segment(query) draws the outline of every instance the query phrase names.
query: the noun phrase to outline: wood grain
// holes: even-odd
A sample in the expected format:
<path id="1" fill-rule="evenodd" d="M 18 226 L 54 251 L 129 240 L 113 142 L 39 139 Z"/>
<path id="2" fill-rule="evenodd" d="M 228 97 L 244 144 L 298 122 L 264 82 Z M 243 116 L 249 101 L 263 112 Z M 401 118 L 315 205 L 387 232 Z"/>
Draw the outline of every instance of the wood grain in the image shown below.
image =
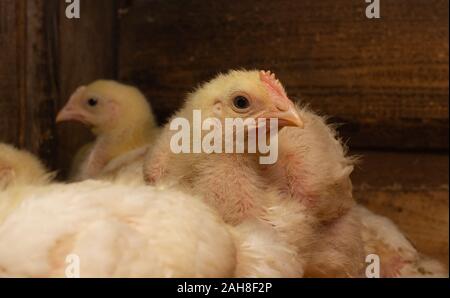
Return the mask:
<path id="1" fill-rule="evenodd" d="M 57 65 L 55 59 L 56 53 L 57 31 L 57 22 L 58 14 L 56 0 L 36 0 L 34 1 L 25 1 L 26 19 L 25 38 L 23 42 L 25 54 L 25 64 L 23 68 L 23 85 L 20 86 L 23 98 L 22 111 L 22 133 L 25 148 L 37 154 L 52 168 L 56 167 L 54 156 L 56 149 L 56 142 L 54 134 L 55 130 L 54 118 L 56 106 L 55 105 L 57 97 Z"/>
<path id="2" fill-rule="evenodd" d="M 402 153 L 394 152 L 380 152 L 366 151 L 364 152 L 353 152 L 362 156 L 362 160 L 352 176 L 357 201 L 365 205 L 376 213 L 386 216 L 395 222 L 420 252 L 439 259 L 445 264 L 448 264 L 449 246 L 449 184 L 449 158 L 447 154 Z"/>
<path id="3" fill-rule="evenodd" d="M 294 1 L 288 0 L 194 1 L 135 0 L 121 2 L 119 76 L 122 80 L 136 84 L 143 89 L 152 103 L 160 121 L 164 121 L 181 103 L 185 94 L 200 82 L 209 79 L 218 72 L 234 68 L 259 68 L 274 70 L 285 84 L 292 98 L 301 99 L 321 113 L 334 116 L 333 121 L 346 124 L 340 128 L 344 138 L 350 138 L 350 145 L 356 148 L 448 149 L 448 0 L 382 0 L 381 19 L 371 21 L 365 17 L 365 2 L 357 0 Z"/>
<path id="4" fill-rule="evenodd" d="M 54 122 L 57 111 L 66 101 L 73 90 L 79 86 L 100 78 L 115 78 L 117 59 L 116 21 L 117 9 L 115 1 L 105 0 L 89 1 L 81 0 L 81 18 L 68 20 L 65 16 L 65 9 L 67 5 L 64 0 L 6 0 L 0 2 L 0 44 L 2 51 L 0 58 L 0 110 L 2 114 L 0 120 L 0 141 L 14 144 L 35 153 L 53 169 L 60 169 L 62 173 L 66 171 L 76 150 L 81 145 L 90 140 L 90 135 L 85 128 L 68 124 L 57 130 Z"/>
<path id="5" fill-rule="evenodd" d="M 57 14 L 53 7 L 54 1 L 46 1 L 42 0 L 30 1 L 21 0 L 13 1 L 8 1 L 1 2 L 0 7 L 1 28 L 0 33 L 0 43 L 2 50 L 0 65 L 0 110 L 3 114 L 0 121 L 1 141 L 11 143 L 37 154 L 43 158 L 50 166 L 54 165 L 51 158 L 55 150 L 53 137 L 54 125 L 51 118 L 54 113 L 54 106 L 56 94 L 55 81 L 55 65 L 51 63 L 54 54 L 51 49 L 55 39 L 53 23 Z"/>
<path id="6" fill-rule="evenodd" d="M 20 102 L 19 85 L 20 75 L 21 53 L 19 43 L 21 39 L 22 29 L 24 20 L 23 11 L 15 0 L 11 0 L 0 1 L 0 46 L 1 50 L 0 59 L 0 142 L 6 142 L 19 145 L 20 123 Z"/>
<path id="7" fill-rule="evenodd" d="M 437 258 L 442 262 L 448 266 L 449 250 L 449 212 L 449 199 L 448 190 L 434 191 L 418 191 L 366 190 L 355 194 L 361 203 L 376 213 L 390 218 L 421 253 Z"/>

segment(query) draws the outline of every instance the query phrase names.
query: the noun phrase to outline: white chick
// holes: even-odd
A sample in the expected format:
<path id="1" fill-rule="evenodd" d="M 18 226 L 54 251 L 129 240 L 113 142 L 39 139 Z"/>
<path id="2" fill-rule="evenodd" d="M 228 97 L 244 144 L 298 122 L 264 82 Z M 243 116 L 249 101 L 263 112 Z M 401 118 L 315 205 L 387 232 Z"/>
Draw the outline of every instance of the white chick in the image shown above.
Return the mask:
<path id="1" fill-rule="evenodd" d="M 65 260 L 75 260 L 81 277 L 232 277 L 236 269 L 236 250 L 232 234 L 229 229 L 215 212 L 198 199 L 176 191 L 160 190 L 146 186 L 132 186 L 100 181 L 87 180 L 79 183 L 63 185 L 59 184 L 22 187 L 18 189 L 8 189 L 2 193 L 2 197 L 11 197 L 22 202 L 4 221 L 0 228 L 0 277 L 63 277 L 73 269 Z"/>
<path id="2" fill-rule="evenodd" d="M 172 183 L 184 190 L 196 195 L 201 195 L 208 204 L 218 210 L 226 222 L 238 227 L 252 221 L 269 222 L 269 225 L 256 225 L 255 234 L 275 234 L 279 239 L 278 246 L 290 252 L 289 262 L 296 264 L 295 275 L 289 270 L 285 270 L 285 276 L 302 276 L 304 248 L 311 245 L 311 229 L 308 216 L 304 214 L 301 204 L 286 202 L 262 180 L 259 174 L 258 154 L 198 153 L 172 153 L 170 144 L 175 132 L 170 130 L 170 122 L 164 129 L 159 140 L 149 155 L 143 171 L 148 184 Z M 213 117 L 219 120 L 224 128 L 226 118 L 241 118 L 246 119 L 275 118 L 279 120 L 279 129 L 289 125 L 302 126 L 302 121 L 295 110 L 294 104 L 287 98 L 281 85 L 271 73 L 256 71 L 232 71 L 219 76 L 198 88 L 195 92 L 189 95 L 184 106 L 172 119 L 183 118 L 194 124 L 193 111 L 201 111 L 202 120 Z M 253 252 L 246 254 L 263 261 L 265 252 L 269 251 L 270 242 L 261 241 L 252 246 Z M 276 221 L 283 216 L 290 218 L 289 222 Z M 267 125 L 256 129 L 268 129 Z M 194 141 L 191 133 L 190 144 Z M 303 231 L 300 233 L 292 233 L 299 230 Z M 247 272 L 244 267 L 240 272 Z M 227 138 L 223 134 L 221 139 Z M 203 130 L 202 137 L 206 134 Z"/>

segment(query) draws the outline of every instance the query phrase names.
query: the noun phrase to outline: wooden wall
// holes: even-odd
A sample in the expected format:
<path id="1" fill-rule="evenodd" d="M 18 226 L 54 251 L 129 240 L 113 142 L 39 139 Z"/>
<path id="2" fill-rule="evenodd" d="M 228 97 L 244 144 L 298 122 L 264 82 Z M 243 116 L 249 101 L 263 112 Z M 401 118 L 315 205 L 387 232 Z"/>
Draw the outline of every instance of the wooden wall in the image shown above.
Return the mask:
<path id="1" fill-rule="evenodd" d="M 101 77 L 116 78 L 117 44 L 117 11 L 115 2 L 107 0 L 81 1 L 81 13 L 83 17 L 78 20 L 70 20 L 65 17 L 65 0 L 1 0 L 0 8 L 0 141 L 14 144 L 38 154 L 53 169 L 66 170 L 74 151 L 90 138 L 90 134 L 83 128 L 73 125 L 56 127 L 54 121 L 57 111 L 65 102 L 70 94 L 76 87 Z"/>
<path id="2" fill-rule="evenodd" d="M 91 135 L 78 126 L 69 124 L 56 128 L 53 121 L 56 112 L 76 87 L 98 78 L 116 78 L 139 86 L 149 98 L 161 124 L 182 103 L 184 95 L 200 82 L 209 79 L 217 73 L 232 68 L 257 68 L 274 70 L 285 84 L 291 97 L 308 103 L 319 112 L 333 117 L 333 121 L 343 124 L 340 131 L 351 147 L 359 149 L 448 150 L 448 0 L 383 0 L 380 19 L 367 19 L 364 14 L 366 3 L 359 0 L 303 0 L 255 1 L 251 0 L 177 1 L 155 0 L 81 0 L 81 19 L 67 19 L 64 14 L 65 0 L 2 0 L 0 4 L 0 112 L 0 141 L 12 142 L 38 153 L 53 167 L 67 169 L 67 161 L 79 145 L 87 141 Z"/>
<path id="3" fill-rule="evenodd" d="M 448 149 L 448 0 L 381 0 L 381 19 L 367 19 L 365 13 L 366 3 L 362 0 L 279 0 L 199 1 L 135 0 L 121 2 L 119 69 L 119 78 L 137 84 L 146 92 L 162 122 L 182 102 L 184 94 L 200 82 L 209 79 L 217 73 L 232 68 L 261 68 L 275 71 L 293 98 L 305 100 L 322 113 L 333 116 L 335 121 L 346 124 L 340 129 L 345 138 L 350 138 L 350 145 L 355 148 L 410 149 Z"/>

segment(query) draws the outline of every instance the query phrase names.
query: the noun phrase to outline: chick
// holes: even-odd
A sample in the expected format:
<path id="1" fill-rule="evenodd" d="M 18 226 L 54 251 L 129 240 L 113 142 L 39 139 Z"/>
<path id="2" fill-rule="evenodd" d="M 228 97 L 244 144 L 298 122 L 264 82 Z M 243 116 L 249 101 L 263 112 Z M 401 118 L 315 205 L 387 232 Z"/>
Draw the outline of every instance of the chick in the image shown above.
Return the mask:
<path id="1" fill-rule="evenodd" d="M 192 154 L 188 153 L 173 153 L 170 144 L 175 132 L 170 130 L 170 121 L 164 128 L 160 138 L 148 157 L 144 170 L 145 179 L 150 184 L 155 184 L 161 181 L 168 180 L 186 187 L 195 193 L 204 195 L 211 205 L 218 209 L 226 221 L 235 224 L 260 212 L 261 200 L 265 195 L 264 185 L 258 174 L 257 154 L 246 153 L 240 154 L 218 153 L 211 154 L 205 153 Z M 193 111 L 201 111 L 201 122 L 209 118 L 215 118 L 219 120 L 222 127 L 226 126 L 226 118 L 236 119 L 261 118 L 274 118 L 279 119 L 279 129 L 288 125 L 296 125 L 301 126 L 302 122 L 295 110 L 291 101 L 286 97 L 281 85 L 267 73 L 256 71 L 231 71 L 224 75 L 220 75 L 211 81 L 205 84 L 188 96 L 184 106 L 172 119 L 181 118 L 186 119 L 192 124 L 190 138 L 191 147 L 195 146 Z M 225 129 L 221 129 L 221 139 L 226 140 Z M 206 131 L 201 131 L 201 137 L 206 136 Z M 219 148 L 224 150 L 224 140 Z M 271 84 L 276 85 L 275 90 Z"/>
<path id="2" fill-rule="evenodd" d="M 19 189 L 32 185 L 45 185 L 49 183 L 55 175 L 47 171 L 47 170 L 38 158 L 26 151 L 17 149 L 10 145 L 4 144 L 0 144 L 0 224 L 21 202 L 21 198 L 14 195 L 7 195 L 6 191 L 14 192 Z"/>
<path id="3" fill-rule="evenodd" d="M 303 213 L 303 207 L 295 201 L 287 202 L 261 178 L 259 167 L 260 154 L 244 153 L 201 153 L 195 154 L 183 153 L 177 154 L 172 152 L 170 144 L 175 132 L 170 129 L 170 123 L 178 118 L 188 119 L 191 124 L 190 144 L 194 147 L 194 111 L 202 111 L 201 120 L 212 118 L 218 119 L 222 126 L 226 126 L 226 119 L 273 118 L 278 119 L 279 129 L 291 125 L 301 127 L 303 123 L 297 112 L 293 103 L 287 97 L 282 85 L 271 73 L 256 71 L 231 71 L 205 84 L 189 95 L 183 107 L 164 128 L 160 138 L 148 156 L 144 169 L 144 177 L 149 184 L 168 183 L 196 195 L 201 195 L 206 202 L 217 210 L 226 222 L 248 232 L 240 239 L 247 239 L 251 233 L 243 227 L 256 220 L 257 225 L 249 224 L 256 229 L 251 232 L 257 235 L 271 234 L 276 235 L 280 261 L 284 260 L 285 268 L 280 271 L 285 276 L 301 276 L 303 272 L 302 264 L 304 264 L 302 251 L 312 243 L 310 234 L 312 230 L 309 222 L 310 218 Z M 248 258 L 247 269 L 243 267 L 238 271 L 245 275 L 269 276 L 270 268 L 264 265 L 259 266 L 255 264 L 254 260 L 267 260 L 265 256 L 272 244 L 268 241 L 250 241 L 254 245 L 241 255 Z M 268 133 L 269 125 L 262 125 L 247 128 L 244 134 L 249 135 L 252 129 Z M 222 129 L 222 141 L 227 139 L 226 133 Z M 285 222 L 276 220 L 284 216 L 288 217 Z M 204 137 L 206 132 L 202 131 L 200 137 Z M 295 264 L 293 270 L 288 264 Z M 263 222 L 270 223 L 264 226 Z M 300 230 L 302 233 L 293 233 Z M 269 257 L 273 260 L 277 257 Z M 265 267 L 267 271 L 260 269 Z"/>
<path id="4" fill-rule="evenodd" d="M 3 190 L 14 185 L 39 184 L 44 184 L 49 182 L 52 178 L 54 174 L 50 174 L 40 160 L 30 153 L 26 151 L 17 149 L 10 145 L 0 143 L 0 190 Z"/>
<path id="5" fill-rule="evenodd" d="M 158 189 L 146 186 L 133 186 L 105 181 L 88 180 L 77 183 L 69 184 L 54 184 L 21 187 L 20 189 L 8 189 L 2 193 L 2 199 L 13 197 L 22 202 L 4 221 L 0 226 L 0 277 L 63 277 L 78 271 L 81 277 L 232 277 L 236 269 L 236 248 L 231 230 L 220 218 L 218 214 L 199 199 L 177 191 Z"/>
<path id="6" fill-rule="evenodd" d="M 325 119 L 305 108 L 295 107 L 289 102 L 288 107 L 295 110 L 304 123 L 304 128 L 286 127 L 281 130 L 279 136 L 279 160 L 272 166 L 259 166 L 255 156 L 248 154 L 172 154 L 169 146 L 173 133 L 167 125 L 161 138 L 149 157 L 145 170 L 146 180 L 153 184 L 163 180 L 173 181 L 193 193 L 202 194 L 205 200 L 219 211 L 224 219 L 237 227 L 242 234 L 237 233 L 243 244 L 239 255 L 247 258 L 241 264 L 238 274 L 249 276 L 256 273 L 269 276 L 274 268 L 267 265 L 267 258 L 260 257 L 268 252 L 263 250 L 270 242 L 267 237 L 252 241 L 251 234 L 277 233 L 279 250 L 287 253 L 279 258 L 298 261 L 297 254 L 301 254 L 298 268 L 304 267 L 304 276 L 321 277 L 353 277 L 362 276 L 365 263 L 364 245 L 361 235 L 361 220 L 353 199 L 350 176 L 355 160 L 347 156 L 345 148 L 337 138 L 333 129 L 325 123 Z M 183 109 L 171 119 L 183 117 L 193 122 L 192 110 L 201 110 L 203 119 L 217 116 L 223 125 L 225 117 L 251 117 L 252 113 L 241 115 L 225 104 L 234 101 L 230 96 L 243 93 L 250 98 L 264 98 L 264 91 L 260 97 L 251 92 L 258 92 L 258 83 L 270 82 L 274 79 L 266 73 L 260 73 L 258 78 L 254 73 L 232 72 L 206 84 L 190 95 Z M 274 228 L 273 232 L 253 223 L 252 218 L 267 220 Z M 280 95 L 286 97 L 278 82 L 273 84 Z M 279 195 L 270 188 L 273 184 L 285 200 L 279 200 Z M 287 275 L 287 270 L 279 270 Z M 261 110 L 255 110 L 257 116 Z"/>
<path id="7" fill-rule="evenodd" d="M 134 174 L 136 165 L 141 165 L 148 146 L 157 136 L 158 130 L 151 108 L 143 94 L 136 88 L 113 81 L 99 80 L 87 86 L 79 87 L 70 98 L 68 102 L 59 113 L 56 118 L 56 122 L 71 121 L 77 121 L 89 126 L 96 137 L 95 142 L 82 147 L 75 158 L 71 173 L 71 180 L 82 180 L 90 178 L 97 178 L 107 175 L 120 175 L 122 170 L 126 172 L 127 167 L 132 169 Z M 105 171 L 108 165 L 113 162 L 115 163 Z M 133 152 L 132 158 L 126 154 Z M 130 166 L 131 162 L 136 164 Z M 140 171 L 138 176 L 142 176 Z"/>

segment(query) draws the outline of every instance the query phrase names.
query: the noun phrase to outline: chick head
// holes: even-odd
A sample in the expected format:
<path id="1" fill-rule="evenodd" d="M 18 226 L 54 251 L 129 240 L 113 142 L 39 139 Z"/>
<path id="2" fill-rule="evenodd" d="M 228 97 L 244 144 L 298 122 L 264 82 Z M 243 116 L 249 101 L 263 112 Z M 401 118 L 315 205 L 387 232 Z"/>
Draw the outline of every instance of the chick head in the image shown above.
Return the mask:
<path id="1" fill-rule="evenodd" d="M 156 125 L 151 108 L 143 94 L 136 88 L 113 81 L 103 80 L 98 80 L 87 86 L 81 86 L 72 94 L 68 102 L 57 115 L 56 122 L 71 121 L 78 121 L 90 127 L 93 133 L 97 135 L 112 132 L 119 128 L 124 128 L 131 125 L 140 125 L 144 122 L 149 120 L 152 125 Z"/>
<path id="2" fill-rule="evenodd" d="M 8 186 L 14 183 L 19 184 L 23 183 L 32 184 L 44 183 L 51 179 L 51 174 L 49 174 L 43 164 L 34 156 L 28 152 L 16 149 L 12 146 L 0 143 L 0 190 L 4 189 Z"/>
<path id="3" fill-rule="evenodd" d="M 283 86 L 273 73 L 266 71 L 255 71 L 233 70 L 225 74 L 221 74 L 212 80 L 202 85 L 194 92 L 189 95 L 187 104 L 190 109 L 195 109 L 202 110 L 202 117 L 214 117 L 223 120 L 226 118 L 240 118 L 269 119 L 274 118 L 278 119 L 279 129 L 286 126 L 290 126 L 303 127 L 303 122 L 295 108 L 294 104 L 288 97 Z"/>

